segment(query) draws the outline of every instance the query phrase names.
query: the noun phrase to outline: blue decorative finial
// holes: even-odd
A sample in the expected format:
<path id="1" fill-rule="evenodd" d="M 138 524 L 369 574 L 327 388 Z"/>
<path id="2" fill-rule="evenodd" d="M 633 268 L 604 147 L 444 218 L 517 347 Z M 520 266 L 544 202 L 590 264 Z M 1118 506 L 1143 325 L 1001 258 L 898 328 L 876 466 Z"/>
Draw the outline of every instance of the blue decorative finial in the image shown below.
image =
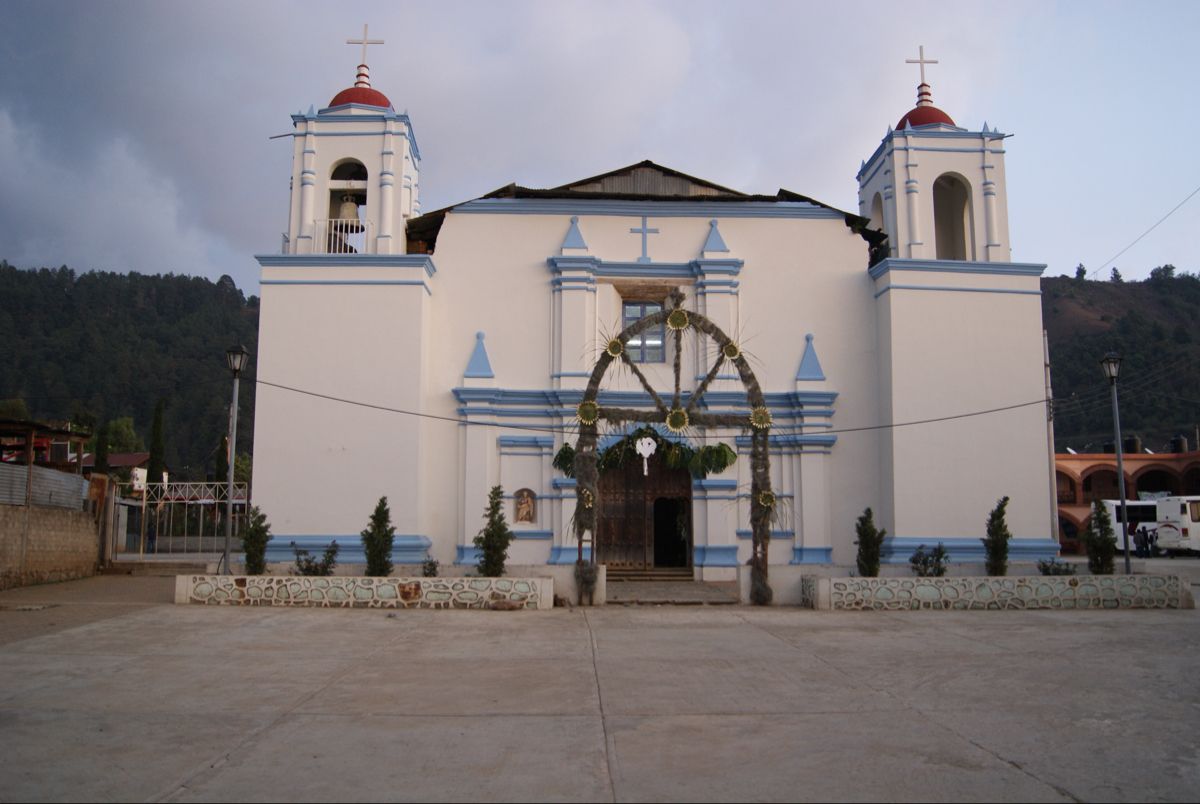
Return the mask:
<path id="1" fill-rule="evenodd" d="M 485 335 L 484 331 L 477 331 L 476 336 L 477 341 L 463 376 L 467 378 L 485 379 L 494 378 L 494 373 L 490 365 L 490 361 L 484 343 Z"/>
<path id="2" fill-rule="evenodd" d="M 814 338 L 813 334 L 809 333 L 805 335 L 806 347 L 795 379 L 799 381 L 822 381 L 826 379 L 819 361 L 813 342 Z"/>
<path id="3" fill-rule="evenodd" d="M 710 219 L 710 229 L 705 242 L 702 248 L 702 253 L 713 252 L 728 252 L 729 250 L 724 241 L 718 229 L 718 221 L 715 219 Z"/>
<path id="4" fill-rule="evenodd" d="M 572 216 L 570 219 L 570 225 L 568 231 L 560 248 L 563 252 L 568 249 L 577 249 L 586 251 L 588 247 L 582 236 L 581 232 L 578 225 L 578 216 Z"/>

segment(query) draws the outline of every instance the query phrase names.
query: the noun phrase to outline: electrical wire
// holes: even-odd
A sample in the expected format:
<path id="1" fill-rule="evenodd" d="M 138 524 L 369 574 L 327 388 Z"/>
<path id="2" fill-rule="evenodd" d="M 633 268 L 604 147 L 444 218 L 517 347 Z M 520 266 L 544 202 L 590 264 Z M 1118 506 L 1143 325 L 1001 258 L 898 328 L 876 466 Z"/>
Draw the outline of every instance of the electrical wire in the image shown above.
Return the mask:
<path id="1" fill-rule="evenodd" d="M 1090 276 L 1095 275 L 1125 253 L 1172 215 L 1198 193 L 1200 193 L 1200 186 L 1198 186 L 1165 215 L 1136 238 L 1124 248 L 1117 253 L 1096 269 L 1088 274 Z"/>

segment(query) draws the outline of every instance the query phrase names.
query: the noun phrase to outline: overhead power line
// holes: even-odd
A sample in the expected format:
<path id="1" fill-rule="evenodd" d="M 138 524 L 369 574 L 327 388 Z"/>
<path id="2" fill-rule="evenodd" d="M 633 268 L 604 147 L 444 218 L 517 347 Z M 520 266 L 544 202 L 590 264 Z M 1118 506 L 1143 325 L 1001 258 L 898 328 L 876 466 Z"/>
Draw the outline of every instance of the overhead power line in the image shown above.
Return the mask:
<path id="1" fill-rule="evenodd" d="M 1089 276 L 1096 274 L 1125 253 L 1187 203 L 1191 198 L 1200 193 L 1200 186 L 1198 186 L 1181 201 L 1161 218 L 1136 238 L 1124 248 L 1110 258 L 1096 269 L 1090 272 Z"/>

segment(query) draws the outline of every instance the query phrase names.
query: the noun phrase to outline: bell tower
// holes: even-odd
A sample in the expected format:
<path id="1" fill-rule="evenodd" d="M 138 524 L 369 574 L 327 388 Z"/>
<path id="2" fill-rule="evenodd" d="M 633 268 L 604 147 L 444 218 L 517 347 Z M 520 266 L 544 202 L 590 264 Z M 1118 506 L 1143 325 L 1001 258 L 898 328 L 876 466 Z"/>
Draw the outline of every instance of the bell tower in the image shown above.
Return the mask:
<path id="1" fill-rule="evenodd" d="M 365 48 L 382 42 L 369 38 L 365 25 L 362 38 L 347 41 L 363 48 L 354 84 L 336 94 L 324 109 L 294 115 L 294 154 L 288 228 L 280 253 L 255 255 L 261 267 L 257 389 L 255 416 L 255 501 L 273 522 L 279 544 L 268 549 L 269 560 L 289 560 L 289 544 L 319 552 L 332 540 L 341 546 L 340 561 L 358 563 L 364 561 L 357 520 L 329 502 L 337 498 L 350 511 L 369 510 L 383 495 L 389 499 L 397 529 L 391 558 L 398 564 L 425 559 L 432 511 L 421 468 L 429 439 L 418 417 L 389 415 L 386 409 L 417 411 L 426 408 L 429 377 L 425 349 L 436 272 L 431 254 L 406 254 L 406 223 L 419 213 L 418 184 L 420 154 L 408 115 L 396 113 L 388 97 L 371 86 Z M 330 446 L 315 459 L 299 445 L 311 436 Z"/>
<path id="2" fill-rule="evenodd" d="M 1004 262 L 1010 259 L 1003 141 L 1009 136 L 988 127 L 986 121 L 978 132 L 959 127 L 948 114 L 932 104 L 932 90 L 925 77 L 925 67 L 938 61 L 925 59 L 922 45 L 918 59 L 905 60 L 920 67 L 916 106 L 901 117 L 893 130 L 890 126 L 880 145 L 857 173 L 860 214 L 870 219 L 872 227 L 888 234 L 888 256 L 896 258 Z"/>
<path id="3" fill-rule="evenodd" d="M 978 132 L 958 126 L 946 112 L 934 106 L 924 67 L 937 61 L 925 59 L 923 46 L 914 62 L 921 70 L 916 105 L 891 128 L 858 173 L 860 213 L 888 236 L 885 245 L 872 252 L 869 269 L 876 314 L 881 464 L 878 521 L 890 532 L 884 544 L 885 561 L 903 564 L 918 546 L 943 543 L 956 561 L 982 561 L 980 522 L 1001 496 L 1009 496 L 1008 525 L 1022 544 L 1024 560 L 1055 555 L 1057 520 L 1053 491 L 1053 441 L 1049 427 L 1040 294 L 1040 277 L 1046 266 L 1011 262 L 1004 160 L 1006 136 L 985 124 Z"/>
<path id="4" fill-rule="evenodd" d="M 291 207 L 283 251 L 287 254 L 404 254 L 406 221 L 420 212 L 418 195 L 420 154 L 408 114 L 397 114 L 386 95 L 371 87 L 367 57 L 367 45 L 384 44 L 382 39 L 369 39 L 366 25 L 361 39 L 347 39 L 347 44 L 363 46 L 354 84 L 336 94 L 325 108 L 292 115 L 294 146 Z"/>

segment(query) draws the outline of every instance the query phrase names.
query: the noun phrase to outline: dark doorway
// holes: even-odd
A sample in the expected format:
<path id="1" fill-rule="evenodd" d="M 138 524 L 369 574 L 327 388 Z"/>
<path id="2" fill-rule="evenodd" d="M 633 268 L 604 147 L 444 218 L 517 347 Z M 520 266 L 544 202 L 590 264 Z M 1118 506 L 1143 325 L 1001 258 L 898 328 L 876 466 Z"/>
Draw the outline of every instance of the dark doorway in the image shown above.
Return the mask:
<path id="1" fill-rule="evenodd" d="M 666 498 L 660 497 L 654 501 L 653 518 L 653 552 L 655 568 L 685 568 L 689 566 L 690 546 L 690 501 L 682 498 Z"/>
<path id="2" fill-rule="evenodd" d="M 658 453 L 649 458 L 645 474 L 641 458 L 627 460 L 623 466 L 610 468 L 601 472 L 598 485 L 599 501 L 596 546 L 597 562 L 607 564 L 610 571 L 648 572 L 658 568 L 688 568 L 691 564 L 691 476 L 686 470 L 667 468 Z"/>

